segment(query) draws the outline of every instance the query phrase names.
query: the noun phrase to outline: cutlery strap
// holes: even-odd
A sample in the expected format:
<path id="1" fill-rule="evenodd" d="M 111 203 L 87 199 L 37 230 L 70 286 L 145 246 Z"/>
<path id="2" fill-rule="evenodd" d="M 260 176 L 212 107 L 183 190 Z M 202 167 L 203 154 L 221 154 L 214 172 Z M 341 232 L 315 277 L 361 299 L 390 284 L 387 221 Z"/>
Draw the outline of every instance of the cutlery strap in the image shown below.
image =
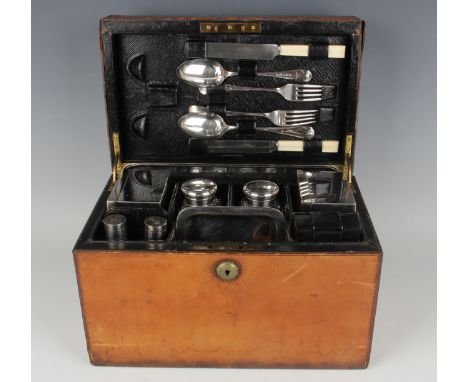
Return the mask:
<path id="1" fill-rule="evenodd" d="M 257 61 L 247 60 L 240 60 L 238 64 L 238 76 L 241 78 L 251 78 L 256 77 L 257 73 L 256 69 L 257 65 Z"/>
<path id="2" fill-rule="evenodd" d="M 204 58 L 205 56 L 205 44 L 204 40 L 192 40 L 187 41 L 184 47 L 184 52 L 187 57 L 194 58 Z"/>

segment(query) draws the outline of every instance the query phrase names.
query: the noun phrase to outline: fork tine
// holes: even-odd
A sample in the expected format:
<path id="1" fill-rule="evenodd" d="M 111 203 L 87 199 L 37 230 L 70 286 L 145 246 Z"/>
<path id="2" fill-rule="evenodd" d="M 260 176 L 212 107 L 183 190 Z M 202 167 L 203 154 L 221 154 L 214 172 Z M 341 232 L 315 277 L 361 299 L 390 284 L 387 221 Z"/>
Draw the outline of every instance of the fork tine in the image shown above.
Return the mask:
<path id="1" fill-rule="evenodd" d="M 299 84 L 295 87 L 300 88 L 306 88 L 310 89 L 315 88 L 320 88 L 320 89 L 324 86 L 320 85 L 309 84 L 305 84 L 301 85 Z"/>
<path id="2" fill-rule="evenodd" d="M 316 109 L 314 110 L 290 110 L 286 111 L 286 115 L 293 114 L 293 115 L 300 114 L 316 114 L 320 111 Z"/>
<path id="3" fill-rule="evenodd" d="M 322 98 L 322 94 L 320 93 L 307 93 L 299 92 L 295 94 L 297 95 L 295 96 L 308 97 L 315 97 Z"/>
<path id="4" fill-rule="evenodd" d="M 311 119 L 319 117 L 317 116 L 319 115 L 309 114 L 301 114 L 299 115 L 286 115 L 285 114 L 284 119 L 288 120 L 289 119 L 307 119 L 305 118 Z"/>
<path id="5" fill-rule="evenodd" d="M 289 119 L 284 121 L 285 123 L 289 123 L 294 124 L 296 122 L 308 122 L 313 123 L 317 121 L 317 119 L 313 118 L 307 118 L 303 119 Z"/>
<path id="6" fill-rule="evenodd" d="M 315 123 L 318 121 L 315 119 L 309 119 L 305 120 L 300 120 L 284 121 L 284 123 L 288 125 L 301 124 L 310 124 Z"/>
<path id="7" fill-rule="evenodd" d="M 321 98 L 322 94 L 321 92 L 311 92 L 298 91 L 298 92 L 294 93 L 298 95 L 311 96 L 320 96 Z"/>
<path id="8" fill-rule="evenodd" d="M 305 117 L 285 118 L 286 121 L 297 121 L 312 120 L 316 120 L 317 118 L 313 116 L 307 116 L 309 117 Z"/>
<path id="9" fill-rule="evenodd" d="M 321 89 L 296 89 L 296 92 L 311 93 L 321 93 L 324 91 Z"/>
<path id="10" fill-rule="evenodd" d="M 286 118 L 297 118 L 312 117 L 316 117 L 320 114 L 316 113 L 295 113 L 293 114 L 287 113 L 283 116 Z"/>
<path id="11" fill-rule="evenodd" d="M 315 119 L 319 116 L 315 115 L 300 115 L 292 116 L 288 115 L 283 118 L 286 120 L 296 120 L 311 119 Z"/>
<path id="12" fill-rule="evenodd" d="M 305 101 L 309 102 L 316 101 L 321 101 L 322 99 L 322 97 L 316 97 L 300 96 L 298 95 L 296 100 L 299 101 Z"/>
<path id="13" fill-rule="evenodd" d="M 313 114 L 309 113 L 307 114 L 286 114 L 285 117 L 286 119 L 293 118 L 315 118 L 319 115 L 317 114 Z"/>
<path id="14" fill-rule="evenodd" d="M 312 113 L 294 114 L 290 114 L 288 113 L 283 116 L 286 118 L 299 118 L 312 117 L 314 118 L 319 116 L 319 114 L 317 113 Z"/>

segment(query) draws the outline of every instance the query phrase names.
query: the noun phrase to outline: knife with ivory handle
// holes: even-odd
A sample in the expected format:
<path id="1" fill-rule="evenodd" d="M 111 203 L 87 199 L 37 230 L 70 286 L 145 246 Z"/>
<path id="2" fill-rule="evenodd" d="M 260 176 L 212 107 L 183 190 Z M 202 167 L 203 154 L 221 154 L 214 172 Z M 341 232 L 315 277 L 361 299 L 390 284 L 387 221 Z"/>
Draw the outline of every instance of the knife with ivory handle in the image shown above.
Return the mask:
<path id="1" fill-rule="evenodd" d="M 278 56 L 288 56 L 318 58 L 336 58 L 341 59 L 345 58 L 346 49 L 346 45 L 337 45 L 315 44 L 310 45 L 268 44 L 223 43 L 215 42 L 188 42 L 185 47 L 185 53 L 191 57 L 220 58 L 226 58 L 250 60 L 271 60 Z"/>
<path id="2" fill-rule="evenodd" d="M 206 152 L 212 154 L 257 154 L 279 152 L 305 152 L 303 151 L 321 153 L 337 153 L 339 149 L 339 141 L 335 140 L 315 140 L 307 143 L 302 140 L 280 140 L 276 141 L 256 140 L 215 140 L 213 141 L 206 141 Z"/>

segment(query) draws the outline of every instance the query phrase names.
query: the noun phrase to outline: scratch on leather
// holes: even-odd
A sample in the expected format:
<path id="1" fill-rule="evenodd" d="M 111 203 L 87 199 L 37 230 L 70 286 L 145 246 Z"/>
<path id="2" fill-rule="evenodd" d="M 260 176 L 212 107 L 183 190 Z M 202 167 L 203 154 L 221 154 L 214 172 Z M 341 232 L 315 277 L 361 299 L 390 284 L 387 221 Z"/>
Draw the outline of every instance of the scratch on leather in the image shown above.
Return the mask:
<path id="1" fill-rule="evenodd" d="M 281 280 L 281 283 L 285 283 L 294 277 L 306 268 L 307 268 L 308 264 L 306 263 L 299 267 L 295 270 L 286 276 Z"/>
<path id="2" fill-rule="evenodd" d="M 338 281 L 337 284 L 339 285 L 345 283 L 355 284 L 358 285 L 367 287 L 372 289 L 376 287 L 376 285 L 375 283 L 371 283 L 355 281 L 349 281 L 345 280 L 343 281 Z"/>

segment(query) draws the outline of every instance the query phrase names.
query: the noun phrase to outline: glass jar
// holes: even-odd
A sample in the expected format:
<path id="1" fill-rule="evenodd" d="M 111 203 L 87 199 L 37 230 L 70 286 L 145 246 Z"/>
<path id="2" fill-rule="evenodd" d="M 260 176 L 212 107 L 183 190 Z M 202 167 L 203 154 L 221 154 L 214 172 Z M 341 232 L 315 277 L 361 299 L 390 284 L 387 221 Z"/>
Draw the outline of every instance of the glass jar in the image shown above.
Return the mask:
<path id="1" fill-rule="evenodd" d="M 215 182 L 209 179 L 198 178 L 185 181 L 181 186 L 181 190 L 185 197 L 182 208 L 190 207 L 205 206 L 214 206 L 221 205 L 221 201 L 216 196 L 217 186 Z"/>
<path id="2" fill-rule="evenodd" d="M 268 207 L 273 208 L 280 209 L 280 205 L 277 197 L 279 193 L 279 186 L 275 183 L 270 181 L 264 180 L 255 180 L 249 182 L 245 184 L 243 188 L 244 198 L 241 202 L 241 205 L 245 207 Z"/>

